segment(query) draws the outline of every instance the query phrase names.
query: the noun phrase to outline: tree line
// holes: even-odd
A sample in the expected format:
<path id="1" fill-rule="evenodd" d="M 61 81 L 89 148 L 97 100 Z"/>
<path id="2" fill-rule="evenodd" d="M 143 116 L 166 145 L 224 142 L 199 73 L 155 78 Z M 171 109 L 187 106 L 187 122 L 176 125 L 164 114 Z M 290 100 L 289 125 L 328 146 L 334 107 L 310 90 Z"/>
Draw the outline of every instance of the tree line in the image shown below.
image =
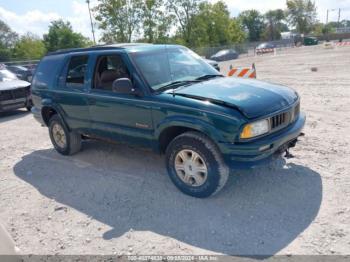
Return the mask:
<path id="1" fill-rule="evenodd" d="M 263 14 L 257 10 L 247 10 L 242 12 L 236 17 L 231 17 L 227 6 L 222 0 L 215 3 L 201 0 L 103 0 L 94 9 L 95 17 L 99 28 L 103 31 L 102 40 L 107 43 L 136 41 L 154 43 L 174 42 L 192 47 L 227 45 L 246 41 L 275 40 L 281 37 L 280 32 L 289 31 L 289 26 L 301 33 L 309 33 L 316 20 L 317 14 L 315 4 L 310 0 L 287 0 L 286 5 L 286 10 L 278 9 L 269 11 Z"/>
<path id="2" fill-rule="evenodd" d="M 9 26 L 0 20 L 0 62 L 4 62 L 14 60 L 34 60 L 39 59 L 44 56 L 47 52 L 54 51 L 61 49 L 77 47 L 84 47 L 93 44 L 90 40 L 79 33 L 74 32 L 70 23 L 59 20 L 51 22 L 48 33 L 43 35 L 42 38 L 31 33 L 20 36 L 15 32 L 13 32 Z"/>
<path id="3" fill-rule="evenodd" d="M 221 0 L 215 3 L 204 0 L 100 0 L 97 5 L 92 11 L 95 19 L 95 23 L 102 33 L 100 43 L 142 42 L 153 43 L 173 43 L 185 45 L 193 48 L 215 46 L 222 46 L 241 43 L 248 41 L 266 41 L 277 40 L 281 38 L 281 32 L 293 31 L 294 33 L 320 35 L 334 32 L 336 27 L 346 27 L 350 26 L 350 21 L 345 20 L 340 23 L 331 22 L 326 25 L 317 21 L 317 13 L 315 3 L 311 0 L 287 0 L 285 9 L 268 10 L 265 14 L 255 9 L 242 11 L 237 17 L 232 17 L 226 4 Z M 62 20 L 53 21 L 49 26 L 48 33 L 40 37 L 30 33 L 20 36 L 0 19 L 0 61 L 16 60 L 39 59 L 47 52 L 65 48 L 84 47 L 93 45 L 91 40 L 74 31 L 70 23 Z"/>

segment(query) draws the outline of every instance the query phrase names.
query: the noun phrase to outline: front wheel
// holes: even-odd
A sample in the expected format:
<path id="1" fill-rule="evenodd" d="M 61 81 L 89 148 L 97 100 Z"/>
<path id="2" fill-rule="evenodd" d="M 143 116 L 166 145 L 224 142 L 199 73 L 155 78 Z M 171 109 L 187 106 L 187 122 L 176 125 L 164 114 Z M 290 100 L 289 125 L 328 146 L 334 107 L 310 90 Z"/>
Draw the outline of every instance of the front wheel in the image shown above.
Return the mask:
<path id="1" fill-rule="evenodd" d="M 187 132 L 175 138 L 168 146 L 166 152 L 166 161 L 168 173 L 171 179 L 178 189 L 184 193 L 191 196 L 201 198 L 212 196 L 221 190 L 227 182 L 229 174 L 229 169 L 223 160 L 220 152 L 217 147 L 209 138 L 202 134 L 197 132 Z"/>
<path id="2" fill-rule="evenodd" d="M 72 131 L 69 131 L 63 123 L 60 117 L 56 114 L 51 117 L 49 123 L 49 133 L 51 141 L 53 145 L 58 152 L 63 155 L 71 155 L 80 151 L 81 147 L 81 135 L 76 132 Z"/>

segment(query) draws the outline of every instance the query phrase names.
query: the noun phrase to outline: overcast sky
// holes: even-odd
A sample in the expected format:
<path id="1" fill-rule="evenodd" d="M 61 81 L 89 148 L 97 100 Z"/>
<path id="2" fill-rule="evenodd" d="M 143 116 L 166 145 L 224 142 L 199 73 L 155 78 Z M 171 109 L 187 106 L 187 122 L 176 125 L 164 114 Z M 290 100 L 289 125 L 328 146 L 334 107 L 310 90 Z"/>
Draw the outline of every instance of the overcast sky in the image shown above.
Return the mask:
<path id="1" fill-rule="evenodd" d="M 36 34 L 40 36 L 47 32 L 50 21 L 57 19 L 62 18 L 71 22 L 75 30 L 90 38 L 91 32 L 87 5 L 85 0 L 0 0 L 0 19 L 4 21 L 15 31 L 21 34 L 28 32 Z M 270 0 L 266 1 L 260 0 L 223 0 L 228 6 L 232 16 L 237 16 L 240 11 L 254 8 L 262 12 L 270 9 L 285 8 L 286 0 Z M 327 9 L 336 9 L 341 8 L 341 19 L 350 19 L 350 0 L 315 0 L 318 13 L 318 18 L 321 22 L 325 22 Z M 330 11 L 329 21 L 337 21 L 338 10 Z M 92 6 L 97 0 L 91 0 Z M 217 0 L 209 0 L 214 3 Z"/>

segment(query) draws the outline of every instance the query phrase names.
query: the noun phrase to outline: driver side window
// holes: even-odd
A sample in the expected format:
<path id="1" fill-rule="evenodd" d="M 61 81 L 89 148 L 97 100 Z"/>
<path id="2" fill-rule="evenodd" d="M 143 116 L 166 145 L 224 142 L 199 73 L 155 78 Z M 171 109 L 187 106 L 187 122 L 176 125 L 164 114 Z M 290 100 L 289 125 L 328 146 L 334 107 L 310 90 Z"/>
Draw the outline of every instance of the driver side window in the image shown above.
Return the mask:
<path id="1" fill-rule="evenodd" d="M 108 91 L 112 91 L 113 82 L 118 79 L 123 78 L 130 78 L 130 74 L 121 56 L 119 55 L 105 55 L 107 56 L 102 56 L 98 58 L 95 71 L 94 78 L 94 89 L 104 90 Z"/>

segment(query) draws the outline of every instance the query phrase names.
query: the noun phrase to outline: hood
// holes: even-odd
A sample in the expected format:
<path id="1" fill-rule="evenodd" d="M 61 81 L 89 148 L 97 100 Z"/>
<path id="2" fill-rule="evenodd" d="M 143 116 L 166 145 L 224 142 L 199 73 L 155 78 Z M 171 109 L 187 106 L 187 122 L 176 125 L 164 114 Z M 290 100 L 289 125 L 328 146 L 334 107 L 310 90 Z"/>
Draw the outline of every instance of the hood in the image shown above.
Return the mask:
<path id="1" fill-rule="evenodd" d="M 201 100 L 208 100 L 214 103 L 237 108 L 248 118 L 254 118 L 269 114 L 283 109 L 294 103 L 298 98 L 297 92 L 287 87 L 282 86 L 259 81 L 229 77 L 222 77 L 199 83 L 194 84 L 176 90 L 174 94 Z"/>
<path id="2" fill-rule="evenodd" d="M 0 84 L 0 91 L 9 90 L 14 90 L 12 89 L 27 87 L 31 85 L 30 83 L 25 81 L 19 80 L 14 80 L 10 81 L 1 81 Z"/>

